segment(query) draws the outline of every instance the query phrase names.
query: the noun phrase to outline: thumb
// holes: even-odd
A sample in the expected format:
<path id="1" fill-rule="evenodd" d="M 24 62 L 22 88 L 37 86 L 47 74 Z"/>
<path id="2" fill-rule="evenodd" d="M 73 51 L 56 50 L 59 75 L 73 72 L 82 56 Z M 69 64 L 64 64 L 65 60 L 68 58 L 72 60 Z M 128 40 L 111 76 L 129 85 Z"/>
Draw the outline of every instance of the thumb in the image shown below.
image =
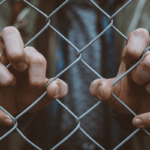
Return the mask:
<path id="1" fill-rule="evenodd" d="M 90 87 L 90 91 L 92 95 L 100 100 L 105 100 L 112 108 L 118 112 L 125 114 L 127 114 L 130 112 L 120 103 L 112 96 L 111 97 L 111 93 L 116 94 L 114 95 L 118 96 L 120 92 L 120 86 L 117 85 L 119 84 L 115 84 L 112 88 L 112 84 L 116 79 L 117 78 L 114 78 L 110 79 L 98 79 L 92 82 L 91 86 Z"/>
<path id="2" fill-rule="evenodd" d="M 13 125 L 13 121 L 11 117 L 7 115 L 4 111 L 0 110 L 0 124 L 9 126 Z"/>
<path id="3" fill-rule="evenodd" d="M 112 90 L 112 85 L 111 85 L 113 81 L 111 80 L 113 79 L 98 79 L 94 80 L 91 84 L 90 89 L 90 91 L 92 95 L 100 100 L 106 100 L 108 101 L 111 96 Z"/>
<path id="4" fill-rule="evenodd" d="M 135 117 L 134 117 L 132 121 L 133 125 L 139 128 L 150 128 L 150 112 L 148 113 L 144 113 L 139 115 Z"/>

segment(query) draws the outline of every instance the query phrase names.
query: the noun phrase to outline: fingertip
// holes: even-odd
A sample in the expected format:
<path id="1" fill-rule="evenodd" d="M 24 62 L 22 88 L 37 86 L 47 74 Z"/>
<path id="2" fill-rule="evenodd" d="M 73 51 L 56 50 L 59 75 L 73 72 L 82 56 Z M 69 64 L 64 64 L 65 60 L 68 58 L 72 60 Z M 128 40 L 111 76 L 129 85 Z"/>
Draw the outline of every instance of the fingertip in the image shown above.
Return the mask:
<path id="1" fill-rule="evenodd" d="M 13 119 L 3 111 L 1 109 L 0 112 L 0 124 L 9 126 L 13 125 Z"/>
<path id="2" fill-rule="evenodd" d="M 89 90 L 92 95 L 96 97 L 96 92 L 97 84 L 100 79 L 97 79 L 93 81 L 90 86 Z"/>
<path id="3" fill-rule="evenodd" d="M 48 85 L 47 89 L 47 93 L 49 97 L 53 99 L 60 98 L 61 98 L 67 95 L 68 91 L 68 86 L 65 82 L 58 78 L 59 79 L 54 80 L 53 82 Z"/>
<path id="4" fill-rule="evenodd" d="M 9 61 L 11 64 L 17 71 L 21 72 L 25 71 L 28 67 L 28 58 L 25 51 L 24 50 L 24 44 L 19 31 L 14 27 L 10 27 L 12 26 L 8 27 L 5 27 L 2 31 L 1 35 L 5 43 L 5 52 Z"/>
<path id="5" fill-rule="evenodd" d="M 5 119 L 4 121 L 4 125 L 11 126 L 13 125 L 13 121 L 10 117 L 10 119 Z"/>
<path id="6" fill-rule="evenodd" d="M 133 125 L 139 128 L 150 128 L 150 113 L 144 113 L 139 115 L 135 117 L 134 117 L 132 121 Z"/>
<path id="7" fill-rule="evenodd" d="M 140 28 L 136 29 L 133 31 L 129 33 L 128 38 L 129 40 L 127 41 L 131 42 L 129 41 L 133 42 L 131 41 L 135 39 L 135 38 L 139 40 L 140 41 L 144 42 L 148 47 L 149 43 L 149 34 L 148 30 L 147 30 L 143 28 Z M 139 45 L 141 44 L 139 43 L 138 43 Z M 141 46 L 143 46 L 142 44 Z"/>
<path id="8" fill-rule="evenodd" d="M 126 65 L 131 66 L 137 62 L 140 58 L 144 50 L 149 44 L 149 32 L 147 30 L 140 28 L 138 29 L 137 29 L 131 32 L 128 36 L 128 40 L 127 45 L 124 50 L 123 52 L 122 59 Z"/>
<path id="9" fill-rule="evenodd" d="M 12 52 L 11 58 L 9 58 L 12 65 L 17 71 L 22 72 L 26 70 L 27 70 L 29 63 L 28 57 L 27 56 L 25 52 L 26 51 L 19 52 L 19 51 L 16 53 L 17 52 L 13 53 Z"/>
<path id="10" fill-rule="evenodd" d="M 98 99 L 102 100 L 106 100 L 110 98 L 112 91 L 112 87 L 109 83 L 108 84 L 106 80 L 105 82 L 101 83 L 103 84 L 99 86 L 97 90 L 98 95 L 97 93 L 98 96 Z"/>
<path id="11" fill-rule="evenodd" d="M 141 56 L 144 49 L 140 49 L 139 47 L 135 47 L 138 45 L 133 45 L 135 44 L 131 45 L 128 45 L 126 46 L 122 55 L 122 59 L 125 64 L 129 66 L 132 66 L 135 62 L 139 60 Z"/>
<path id="12" fill-rule="evenodd" d="M 133 118 L 132 122 L 135 127 L 142 128 L 144 127 L 142 120 L 139 118 Z"/>
<path id="13" fill-rule="evenodd" d="M 109 99 L 109 98 L 111 95 L 112 91 L 112 87 L 111 82 L 112 84 L 111 78 L 110 80 L 108 79 L 98 79 L 92 82 L 90 87 L 90 91 L 92 95 L 100 100 L 105 100 Z"/>
<path id="14" fill-rule="evenodd" d="M 50 98 L 57 98 L 59 95 L 59 86 L 56 81 L 54 81 L 48 85 L 47 88 L 47 93 Z"/>
<path id="15" fill-rule="evenodd" d="M 17 65 L 16 70 L 17 68 L 17 71 L 21 72 L 25 71 L 28 67 L 27 63 L 23 62 L 19 62 Z"/>

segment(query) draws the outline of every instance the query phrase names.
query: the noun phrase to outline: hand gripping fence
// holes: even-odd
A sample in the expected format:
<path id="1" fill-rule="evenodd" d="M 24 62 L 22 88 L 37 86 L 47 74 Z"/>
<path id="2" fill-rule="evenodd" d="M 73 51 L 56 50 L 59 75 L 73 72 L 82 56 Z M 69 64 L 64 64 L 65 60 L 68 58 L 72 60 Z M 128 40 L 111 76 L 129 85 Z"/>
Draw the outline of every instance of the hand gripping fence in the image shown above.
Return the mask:
<path id="1" fill-rule="evenodd" d="M 44 30 L 50 27 L 53 30 L 71 46 L 72 46 L 77 53 L 77 59 L 71 64 L 53 78 L 50 82 L 46 84 L 45 88 L 52 82 L 62 75 L 64 73 L 74 65 L 79 62 L 83 63 L 85 66 L 99 78 L 103 79 L 104 78 L 100 75 L 83 60 L 81 54 L 91 45 L 99 38 L 109 29 L 112 28 L 119 34 L 127 41 L 128 39 L 125 35 L 118 30 L 113 24 L 113 18 L 122 10 L 134 0 L 130 0 L 111 16 L 106 13 L 103 9 L 96 4 L 93 0 L 89 0 L 95 7 L 109 19 L 109 25 L 96 37 L 93 40 L 80 50 L 74 45 L 57 30 L 52 26 L 50 20 L 52 16 L 70 1 L 70 0 L 65 1 L 48 16 L 37 8 L 31 4 L 26 0 L 23 0 L 24 4 L 25 3 L 33 9 L 44 16 L 46 18 L 47 22 L 40 32 L 39 32 L 29 41 L 25 44 L 25 47 L 31 42 L 41 35 Z M 63 143 L 72 136 L 78 130 L 79 130 L 96 145 L 99 149 L 106 150 L 98 143 L 81 128 L 80 124 L 80 120 L 84 117 L 94 109 L 100 104 L 100 101 L 96 103 L 96 104 L 83 114 L 79 117 L 78 117 L 69 109 L 59 100 L 55 98 L 55 101 L 70 113 L 75 119 L 77 124 L 73 131 L 63 139 L 58 144 L 51 148 L 51 150 L 53 150 L 60 146 Z M 26 109 L 15 117 L 15 118 L 8 112 L 4 108 L 0 106 L 1 111 L 2 110 L 10 116 L 13 120 L 13 128 L 6 133 L 1 137 L 0 136 L 0 141 L 2 140 L 8 135 L 15 130 L 30 144 L 38 150 L 42 150 L 41 148 L 36 145 L 25 136 L 23 134 L 18 128 L 18 124 L 17 121 L 21 116 L 27 112 L 37 103 L 47 94 L 46 89 L 45 92 Z M 113 86 L 136 67 L 144 58 L 144 53 L 149 50 L 150 50 L 150 46 L 144 50 L 140 60 L 128 70 L 114 82 L 112 83 L 112 87 Z M 119 148 L 139 131 L 142 130 L 147 134 L 150 136 L 150 133 L 145 129 L 141 129 L 137 128 L 137 129 L 112 150 L 116 150 Z M 115 95 L 112 92 L 112 96 L 127 109 L 134 115 L 132 116 L 136 116 L 136 114 L 125 104 Z M 7 0 L 3 0 L 0 2 L 0 6 L 6 2 Z M 7 64 L 7 69 L 11 65 L 10 63 L 8 66 Z M 3 40 L 0 37 L 0 39 L 2 42 Z"/>

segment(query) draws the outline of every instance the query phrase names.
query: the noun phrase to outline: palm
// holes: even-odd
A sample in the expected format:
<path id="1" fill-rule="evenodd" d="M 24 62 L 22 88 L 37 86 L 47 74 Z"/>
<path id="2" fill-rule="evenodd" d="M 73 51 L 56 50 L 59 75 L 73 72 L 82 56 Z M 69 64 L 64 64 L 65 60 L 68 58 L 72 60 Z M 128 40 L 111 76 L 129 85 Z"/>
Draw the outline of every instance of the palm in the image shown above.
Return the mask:
<path id="1" fill-rule="evenodd" d="M 139 85 L 135 83 L 132 79 L 132 72 L 126 76 L 121 79 L 114 87 L 113 92 L 119 98 L 130 108 L 137 114 L 139 114 L 150 111 L 150 103 L 149 98 L 150 100 L 150 94 L 145 90 L 145 86 L 143 85 Z M 115 98 L 111 97 L 109 101 L 108 101 L 111 106 L 115 109 L 121 113 L 125 113 L 124 114 L 129 113 L 129 112 L 123 105 L 118 102 Z M 122 74 L 127 71 L 127 66 L 122 62 L 124 64 L 120 66 L 123 68 L 119 69 L 122 71 L 118 73 L 121 74 Z M 115 81 L 117 77 L 113 80 Z"/>

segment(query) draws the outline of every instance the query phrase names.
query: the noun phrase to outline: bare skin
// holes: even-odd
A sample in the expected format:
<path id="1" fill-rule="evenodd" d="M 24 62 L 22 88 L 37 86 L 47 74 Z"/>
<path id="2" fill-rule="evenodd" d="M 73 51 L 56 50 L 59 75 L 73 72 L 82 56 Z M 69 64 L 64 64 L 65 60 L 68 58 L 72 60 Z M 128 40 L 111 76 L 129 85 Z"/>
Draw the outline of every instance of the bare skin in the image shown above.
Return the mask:
<path id="1" fill-rule="evenodd" d="M 150 126 L 150 72 L 150 52 L 148 51 L 143 55 L 145 55 L 144 59 L 134 70 L 119 81 L 115 86 L 111 86 L 114 81 L 125 72 L 134 64 L 139 60 L 141 56 L 143 51 L 149 44 L 149 34 L 147 30 L 141 28 L 133 31 L 128 35 L 128 39 L 129 39 L 125 48 L 122 55 L 122 60 L 117 77 L 110 79 L 98 79 L 92 82 L 90 89 L 91 94 L 100 100 L 106 100 L 110 106 L 114 108 L 117 111 L 124 114 L 129 114 L 130 112 L 125 108 L 114 98 L 111 95 L 112 92 L 118 97 L 126 104 L 137 114 L 139 114 L 137 116 L 133 118 L 133 125 L 140 128 L 149 128 Z"/>
<path id="2" fill-rule="evenodd" d="M 0 35 L 5 42 L 0 42 L 1 49 L 0 64 L 0 105 L 13 115 L 16 115 L 21 112 L 30 105 L 41 95 L 42 95 L 45 90 L 45 84 L 51 80 L 46 78 L 46 61 L 44 57 L 36 50 L 32 47 L 28 47 L 24 48 L 24 44 L 21 37 L 19 32 L 16 28 L 12 27 L 5 27 Z M 68 91 L 68 87 L 66 83 L 59 79 L 54 80 L 47 88 L 47 95 L 30 110 L 30 112 L 37 111 L 46 107 L 53 99 L 58 98 L 64 97 Z M 0 109 L 0 124 L 11 126 L 13 124 L 13 120 L 5 113 Z M 12 66 L 8 70 L 6 67 L 10 62 Z"/>
<path id="3" fill-rule="evenodd" d="M 24 45 L 20 35 L 19 31 L 13 27 L 5 27 L 0 35 L 3 39 L 4 43 L 0 42 L 1 48 L 2 50 L 0 60 L 0 101 L 0 105 L 13 115 L 15 115 L 21 112 L 36 100 L 45 90 L 45 85 L 50 79 L 45 78 L 46 66 L 46 61 L 44 57 L 32 47 L 28 47 L 24 48 Z M 126 114 L 130 114 L 127 110 L 111 96 L 112 92 L 131 108 L 131 109 L 139 115 L 133 118 L 133 124 L 137 127 L 143 128 L 146 127 L 150 127 L 150 104 L 149 100 L 150 96 L 150 75 L 149 77 L 150 69 L 150 52 L 146 52 L 144 60 L 129 74 L 126 76 L 113 87 L 111 85 L 117 78 L 127 70 L 135 63 L 139 60 L 141 55 L 143 51 L 149 44 L 149 33 L 144 29 L 137 29 L 129 34 L 129 39 L 125 48 L 122 56 L 122 60 L 118 74 L 116 78 L 108 79 L 98 79 L 93 82 L 90 87 L 90 91 L 92 95 L 101 100 L 105 100 L 116 110 L 121 113 Z M 47 88 L 47 96 L 44 98 L 29 111 L 36 111 L 42 109 L 48 105 L 53 99 L 63 97 L 67 94 L 68 90 L 67 84 L 61 80 L 57 79 L 50 84 Z M 8 125 L 12 125 L 12 119 L 0 109 L 0 124 Z M 12 66 L 9 70 L 5 66 L 10 62 Z"/>

